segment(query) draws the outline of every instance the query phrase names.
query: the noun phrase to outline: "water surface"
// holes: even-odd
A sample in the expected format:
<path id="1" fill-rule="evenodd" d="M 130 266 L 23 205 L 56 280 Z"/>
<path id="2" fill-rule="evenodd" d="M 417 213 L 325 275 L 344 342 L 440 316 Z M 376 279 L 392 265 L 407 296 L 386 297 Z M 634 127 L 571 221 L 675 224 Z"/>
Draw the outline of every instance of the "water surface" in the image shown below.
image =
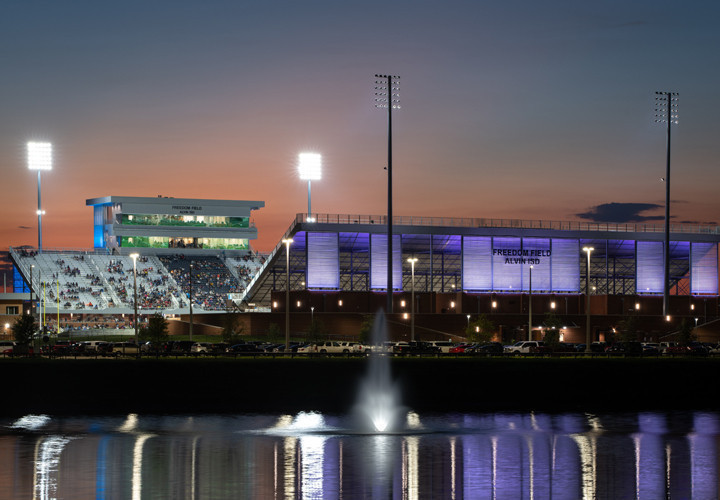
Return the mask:
<path id="1" fill-rule="evenodd" d="M 351 417 L 305 413 L 290 415 L 240 415 L 142 416 L 58 418 L 34 415 L 0 422 L 0 498 L 35 499 L 65 498 L 132 499 L 314 498 L 337 499 L 372 498 L 424 499 L 428 498 L 469 499 L 603 499 L 718 498 L 720 414 L 687 411 L 683 413 L 571 414 L 460 414 L 420 415 L 408 412 L 402 425 L 392 432 L 375 434 L 359 428 Z"/>

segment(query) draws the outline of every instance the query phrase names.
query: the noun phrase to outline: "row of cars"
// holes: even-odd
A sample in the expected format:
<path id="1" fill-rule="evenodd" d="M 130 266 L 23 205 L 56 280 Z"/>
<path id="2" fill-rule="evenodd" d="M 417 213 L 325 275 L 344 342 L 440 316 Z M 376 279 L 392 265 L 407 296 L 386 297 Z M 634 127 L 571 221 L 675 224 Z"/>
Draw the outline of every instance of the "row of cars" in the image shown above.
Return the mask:
<path id="1" fill-rule="evenodd" d="M 590 343 L 590 352 L 597 354 L 603 353 L 639 356 L 646 355 L 720 355 L 720 344 L 693 342 L 683 345 L 673 341 L 663 342 L 644 342 L 622 341 L 611 343 L 600 341 Z M 547 345 L 542 341 L 520 341 L 515 344 L 504 346 L 504 352 L 508 354 L 525 354 L 572 353 L 583 353 L 587 351 L 587 344 L 581 343 L 568 343 L 562 342 L 551 347 Z"/>

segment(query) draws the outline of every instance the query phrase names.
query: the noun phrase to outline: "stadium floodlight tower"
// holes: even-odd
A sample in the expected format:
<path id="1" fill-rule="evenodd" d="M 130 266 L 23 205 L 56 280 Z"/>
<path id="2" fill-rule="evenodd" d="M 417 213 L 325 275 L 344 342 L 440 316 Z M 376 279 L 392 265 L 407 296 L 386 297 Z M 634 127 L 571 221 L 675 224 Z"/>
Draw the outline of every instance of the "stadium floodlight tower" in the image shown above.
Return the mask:
<path id="1" fill-rule="evenodd" d="M 290 353 L 289 336 L 289 326 L 290 322 L 289 317 L 289 310 L 290 306 L 289 299 L 290 282 L 289 261 L 290 246 L 293 242 L 293 238 L 284 238 L 282 241 L 286 248 L 286 283 L 285 306 L 285 352 L 286 354 Z"/>
<path id="2" fill-rule="evenodd" d="M 139 349 L 140 345 L 139 343 L 138 328 L 138 314 L 137 291 L 137 268 L 136 264 L 139 253 L 132 253 L 129 255 L 133 260 L 133 273 L 134 295 L 134 321 L 135 341 L 138 348 L 138 356 L 140 353 Z"/>
<path id="3" fill-rule="evenodd" d="M 664 251 L 663 294 L 663 316 L 669 319 L 670 261 L 670 235 L 670 176 L 671 154 L 671 134 L 672 124 L 678 125 L 678 105 L 679 93 L 663 91 L 655 93 L 656 106 L 655 111 L 655 123 L 667 123 L 666 175 L 663 179 L 665 183 L 665 206 Z"/>
<path id="4" fill-rule="evenodd" d="M 301 180 L 307 180 L 308 190 L 308 211 L 307 213 L 306 222 L 314 222 L 317 220 L 312 216 L 311 203 L 311 180 L 321 180 L 322 160 L 322 156 L 317 153 L 300 153 L 298 159 L 298 169 Z"/>
<path id="5" fill-rule="evenodd" d="M 27 142 L 27 165 L 30 170 L 37 170 L 37 183 L 38 205 L 37 209 L 38 223 L 38 251 L 42 254 L 42 216 L 45 212 L 42 210 L 41 195 L 41 172 L 44 170 L 52 170 L 52 144 L 48 142 Z"/>
<path id="6" fill-rule="evenodd" d="M 387 313 L 391 314 L 393 310 L 392 292 L 393 288 L 393 272 L 392 257 L 393 253 L 392 236 L 392 220 L 393 216 L 392 209 L 392 113 L 393 109 L 400 109 L 399 94 L 399 76 L 375 74 L 375 107 L 388 110 L 388 158 L 387 162 L 388 182 L 388 204 L 387 227 Z"/>

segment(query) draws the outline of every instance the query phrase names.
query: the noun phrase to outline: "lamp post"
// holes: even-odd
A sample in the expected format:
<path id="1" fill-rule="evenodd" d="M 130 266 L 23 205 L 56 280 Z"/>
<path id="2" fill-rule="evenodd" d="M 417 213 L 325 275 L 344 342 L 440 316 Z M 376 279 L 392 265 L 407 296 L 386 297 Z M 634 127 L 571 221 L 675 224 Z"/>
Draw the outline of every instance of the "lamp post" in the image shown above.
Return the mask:
<path id="1" fill-rule="evenodd" d="M 393 288 L 392 257 L 392 220 L 393 216 L 392 209 L 392 109 L 400 109 L 399 98 L 399 76 L 375 74 L 375 106 L 379 108 L 387 108 L 388 112 L 388 154 L 387 168 L 388 176 L 388 204 L 387 227 L 387 256 L 387 313 L 391 314 L 393 311 L 392 292 Z"/>
<path id="2" fill-rule="evenodd" d="M 533 265 L 529 265 L 529 299 L 528 304 L 529 302 L 528 313 L 528 341 L 532 341 L 532 275 Z"/>
<path id="3" fill-rule="evenodd" d="M 670 192 L 671 136 L 672 124 L 678 124 L 678 104 L 679 94 L 676 92 L 655 92 L 656 99 L 655 118 L 655 123 L 667 123 L 667 129 L 666 172 L 664 179 L 665 185 L 665 218 L 664 251 L 663 299 L 663 316 L 667 317 L 669 315 L 670 261 L 670 247 L 669 243 L 670 237 Z"/>
<path id="4" fill-rule="evenodd" d="M 586 348 L 585 352 L 590 354 L 591 350 L 591 337 L 590 314 L 590 270 L 591 252 L 594 251 L 594 247 L 583 247 L 583 251 L 587 253 L 586 297 Z"/>
<path id="5" fill-rule="evenodd" d="M 314 306 L 312 306 L 310 307 L 311 311 L 311 327 L 314 322 Z"/>
<path id="6" fill-rule="evenodd" d="M 38 250 L 42 254 L 42 216 L 45 212 L 42 210 L 41 195 L 41 172 L 44 170 L 52 170 L 52 144 L 45 142 L 27 142 L 27 165 L 30 170 L 37 170 L 37 183 L 38 205 L 36 213 L 38 217 Z"/>
<path id="7" fill-rule="evenodd" d="M 285 353 L 290 353 L 290 348 L 289 343 L 290 333 L 289 324 L 290 326 L 289 311 L 290 306 L 289 295 L 290 284 L 289 261 L 289 256 L 290 246 L 293 242 L 292 238 L 282 239 L 282 243 L 286 245 L 286 285 L 285 308 Z"/>
<path id="8" fill-rule="evenodd" d="M 193 333 L 193 271 L 194 265 L 191 260 L 189 267 L 189 331 L 190 341 L 192 341 Z"/>
<path id="9" fill-rule="evenodd" d="M 312 217 L 311 202 L 311 180 L 321 180 L 322 155 L 315 153 L 300 153 L 299 158 L 298 167 L 301 180 L 307 180 L 308 190 L 308 209 L 306 221 L 309 222 L 315 222 L 315 218 Z"/>
<path id="10" fill-rule="evenodd" d="M 132 253 L 129 255 L 133 260 L 133 271 L 134 293 L 134 319 L 135 341 L 138 348 L 138 355 L 139 353 L 139 349 L 138 322 L 138 312 L 137 289 L 137 271 L 136 264 L 139 253 Z"/>
<path id="11" fill-rule="evenodd" d="M 418 260 L 417 258 L 413 257 L 406 260 L 411 264 L 411 341 L 415 341 L 415 285 L 414 270 L 415 264 Z"/>
<path id="12" fill-rule="evenodd" d="M 33 292 L 33 283 L 34 265 L 31 265 L 30 268 L 30 313 L 34 318 L 34 311 Z"/>

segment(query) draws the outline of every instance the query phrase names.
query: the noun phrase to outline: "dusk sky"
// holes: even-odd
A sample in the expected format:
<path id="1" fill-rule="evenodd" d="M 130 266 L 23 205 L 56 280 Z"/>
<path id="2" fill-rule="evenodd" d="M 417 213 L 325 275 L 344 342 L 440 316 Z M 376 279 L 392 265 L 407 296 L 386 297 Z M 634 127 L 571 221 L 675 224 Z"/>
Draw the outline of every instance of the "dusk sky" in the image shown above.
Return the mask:
<path id="1" fill-rule="evenodd" d="M 26 168 L 25 143 L 29 140 L 51 141 L 55 149 L 54 170 L 43 174 L 43 247 L 92 247 L 92 212 L 84 200 L 108 195 L 263 200 L 267 206 L 254 214 L 260 236 L 253 248 L 269 252 L 297 214 L 307 210 L 307 185 L 296 175 L 296 155 L 305 150 L 323 154 L 323 179 L 313 183 L 313 212 L 385 215 L 387 114 L 373 106 L 374 73 L 401 75 L 401 110 L 394 115 L 394 214 L 425 216 L 663 222 L 666 133 L 664 126 L 653 123 L 655 90 L 680 92 L 680 124 L 673 129 L 672 209 L 675 222 L 719 222 L 720 212 L 716 194 L 720 181 L 720 4 L 716 1 L 392 1 L 144 1 L 8 0 L 0 8 L 0 162 L 3 188 L 0 246 L 37 245 L 37 175 Z"/>

